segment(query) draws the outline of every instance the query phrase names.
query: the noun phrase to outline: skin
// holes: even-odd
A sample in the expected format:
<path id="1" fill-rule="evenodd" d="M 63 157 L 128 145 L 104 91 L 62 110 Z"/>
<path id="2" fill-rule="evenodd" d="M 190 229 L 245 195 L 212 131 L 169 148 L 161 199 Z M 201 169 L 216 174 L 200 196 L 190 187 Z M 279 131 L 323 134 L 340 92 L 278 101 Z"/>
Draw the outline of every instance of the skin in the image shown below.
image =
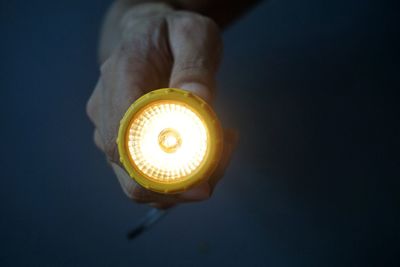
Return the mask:
<path id="1" fill-rule="evenodd" d="M 105 154 L 118 179 L 125 194 L 138 203 L 146 203 L 158 208 L 167 208 L 180 203 L 205 200 L 210 197 L 215 186 L 222 177 L 228 164 L 237 141 L 237 133 L 230 130 L 225 130 L 223 155 L 219 165 L 212 175 L 203 183 L 181 194 L 167 195 L 157 193 L 147 190 L 136 183 L 125 171 L 120 163 L 116 144 L 119 122 L 127 109 L 134 101 L 142 95 L 155 89 L 169 87 L 180 88 L 193 92 L 211 104 L 215 94 L 215 77 L 221 57 L 222 45 L 220 27 L 215 20 L 193 11 L 197 9 L 213 13 L 212 5 L 213 1 L 195 1 L 169 1 L 154 3 L 150 2 L 142 3 L 135 1 L 119 1 L 112 6 L 105 20 L 100 45 L 100 53 L 101 73 L 96 86 L 87 104 L 87 114 L 95 126 L 94 137 L 94 142 Z M 223 26 L 232 19 L 232 15 L 217 20 Z M 176 7 L 180 5 L 188 8 L 177 10 Z"/>

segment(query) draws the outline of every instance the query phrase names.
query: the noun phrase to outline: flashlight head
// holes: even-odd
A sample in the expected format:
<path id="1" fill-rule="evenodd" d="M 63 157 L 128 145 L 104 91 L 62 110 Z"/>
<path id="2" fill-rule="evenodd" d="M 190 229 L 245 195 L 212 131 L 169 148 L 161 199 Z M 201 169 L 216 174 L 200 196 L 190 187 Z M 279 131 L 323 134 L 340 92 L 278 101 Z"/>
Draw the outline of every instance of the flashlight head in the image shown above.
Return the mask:
<path id="1" fill-rule="evenodd" d="M 218 164 L 221 156 L 223 143 L 221 126 L 217 117 L 209 105 L 201 98 L 187 91 L 171 88 L 166 88 L 149 92 L 138 99 L 129 107 L 121 121 L 117 141 L 118 149 L 121 163 L 132 178 L 142 186 L 152 191 L 169 194 L 182 192 L 208 179 Z"/>

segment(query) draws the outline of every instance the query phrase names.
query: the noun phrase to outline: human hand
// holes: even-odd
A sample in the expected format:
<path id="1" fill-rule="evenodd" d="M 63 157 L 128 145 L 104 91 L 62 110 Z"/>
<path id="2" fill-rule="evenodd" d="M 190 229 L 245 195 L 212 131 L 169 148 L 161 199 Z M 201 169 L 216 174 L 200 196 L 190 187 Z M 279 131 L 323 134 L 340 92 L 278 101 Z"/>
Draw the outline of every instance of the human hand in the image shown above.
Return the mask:
<path id="1" fill-rule="evenodd" d="M 146 4 L 136 6 L 128 11 L 121 20 L 122 34 L 120 42 L 101 66 L 101 74 L 95 89 L 88 102 L 87 107 L 88 115 L 95 126 L 94 139 L 95 143 L 106 155 L 123 189 L 127 196 L 139 203 L 148 203 L 159 208 L 167 208 L 178 203 L 209 199 L 216 184 L 223 175 L 224 171 L 228 164 L 237 139 L 236 133 L 232 131 L 225 131 L 223 154 L 219 165 L 208 180 L 183 193 L 170 195 L 166 195 L 150 191 L 137 184 L 125 171 L 120 164 L 116 141 L 120 121 L 128 107 L 140 96 L 152 90 L 166 87 L 179 88 L 190 91 L 211 103 L 214 97 L 215 76 L 221 56 L 222 44 L 218 27 L 211 19 L 192 12 L 176 11 L 163 4 Z"/>

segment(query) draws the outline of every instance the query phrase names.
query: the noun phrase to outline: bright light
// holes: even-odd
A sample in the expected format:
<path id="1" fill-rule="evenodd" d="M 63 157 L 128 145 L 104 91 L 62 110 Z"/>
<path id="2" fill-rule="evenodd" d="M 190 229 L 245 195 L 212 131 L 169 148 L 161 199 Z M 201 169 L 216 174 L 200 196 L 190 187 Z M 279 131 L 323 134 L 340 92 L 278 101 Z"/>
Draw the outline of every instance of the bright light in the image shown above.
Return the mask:
<path id="1" fill-rule="evenodd" d="M 129 128 L 128 145 L 130 157 L 139 170 L 154 180 L 162 182 L 175 182 L 184 180 L 199 168 L 205 157 L 208 147 L 208 133 L 205 125 L 198 115 L 194 112 L 186 105 L 180 102 L 174 101 L 159 101 L 146 106 L 136 114 Z"/>
<path id="2" fill-rule="evenodd" d="M 167 128 L 160 132 L 158 140 L 160 146 L 163 150 L 164 151 L 168 153 L 174 153 L 180 146 L 182 142 L 181 138 L 179 133 L 173 129 L 169 128 Z"/>

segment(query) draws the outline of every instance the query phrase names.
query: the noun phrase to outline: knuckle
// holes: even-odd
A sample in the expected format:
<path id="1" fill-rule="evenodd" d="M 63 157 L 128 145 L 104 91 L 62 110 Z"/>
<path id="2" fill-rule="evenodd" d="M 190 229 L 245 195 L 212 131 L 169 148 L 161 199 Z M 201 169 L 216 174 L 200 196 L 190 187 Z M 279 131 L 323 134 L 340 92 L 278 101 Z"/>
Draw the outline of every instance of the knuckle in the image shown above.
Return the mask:
<path id="1" fill-rule="evenodd" d="M 97 83 L 94 90 L 93 91 L 86 104 L 86 113 L 92 122 L 96 125 L 96 121 L 99 117 L 99 106 L 101 101 L 100 97 L 100 93 L 102 86 L 102 81 L 101 76 Z"/>
<path id="2" fill-rule="evenodd" d="M 200 18 L 199 18 L 203 26 L 209 31 L 215 32 L 215 33 L 219 32 L 219 28 L 215 21 L 209 17 L 203 16 L 200 15 Z"/>
<path id="3" fill-rule="evenodd" d="M 94 121 L 95 115 L 95 109 L 96 111 L 95 105 L 96 105 L 93 97 L 94 96 L 90 97 L 86 104 L 86 113 L 89 118 L 93 121 Z"/>
<path id="4" fill-rule="evenodd" d="M 93 105 L 93 101 L 92 97 L 90 97 L 86 104 L 86 113 L 90 119 L 91 118 L 93 117 L 93 109 L 94 111 Z"/>
<path id="5" fill-rule="evenodd" d="M 109 161 L 116 163 L 118 163 L 119 159 L 119 155 L 118 150 L 116 143 L 116 140 L 117 139 L 108 137 L 104 141 L 104 152 L 106 155 Z"/>
<path id="6" fill-rule="evenodd" d="M 175 30 L 180 33 L 183 34 L 189 33 L 194 30 L 200 28 L 199 22 L 200 20 L 197 14 L 192 13 L 185 11 L 177 11 L 172 17 L 172 23 Z"/>
<path id="7" fill-rule="evenodd" d="M 164 19 L 160 18 L 151 18 L 151 17 L 146 20 L 131 22 L 135 24 L 129 27 L 125 27 L 123 33 L 121 42 L 118 51 L 119 59 L 121 59 L 120 56 L 126 57 L 143 53 L 149 50 L 149 47 L 157 46 L 158 44 L 164 37 L 166 29 L 166 25 Z"/>
<path id="8" fill-rule="evenodd" d="M 95 129 L 93 136 L 93 140 L 96 146 L 101 150 L 105 149 L 103 147 L 103 143 L 100 135 L 98 131 L 96 130 Z"/>
<path id="9" fill-rule="evenodd" d="M 112 57 L 110 57 L 104 61 L 101 65 L 100 67 L 100 71 L 101 75 L 105 75 L 104 74 L 109 72 L 111 68 L 112 61 Z"/>
<path id="10" fill-rule="evenodd" d="M 174 17 L 178 30 L 183 32 L 185 33 L 189 33 L 193 31 L 194 30 L 203 30 L 216 32 L 218 31 L 218 27 L 216 23 L 210 18 L 196 13 L 185 11 L 177 11 L 175 17 Z"/>

